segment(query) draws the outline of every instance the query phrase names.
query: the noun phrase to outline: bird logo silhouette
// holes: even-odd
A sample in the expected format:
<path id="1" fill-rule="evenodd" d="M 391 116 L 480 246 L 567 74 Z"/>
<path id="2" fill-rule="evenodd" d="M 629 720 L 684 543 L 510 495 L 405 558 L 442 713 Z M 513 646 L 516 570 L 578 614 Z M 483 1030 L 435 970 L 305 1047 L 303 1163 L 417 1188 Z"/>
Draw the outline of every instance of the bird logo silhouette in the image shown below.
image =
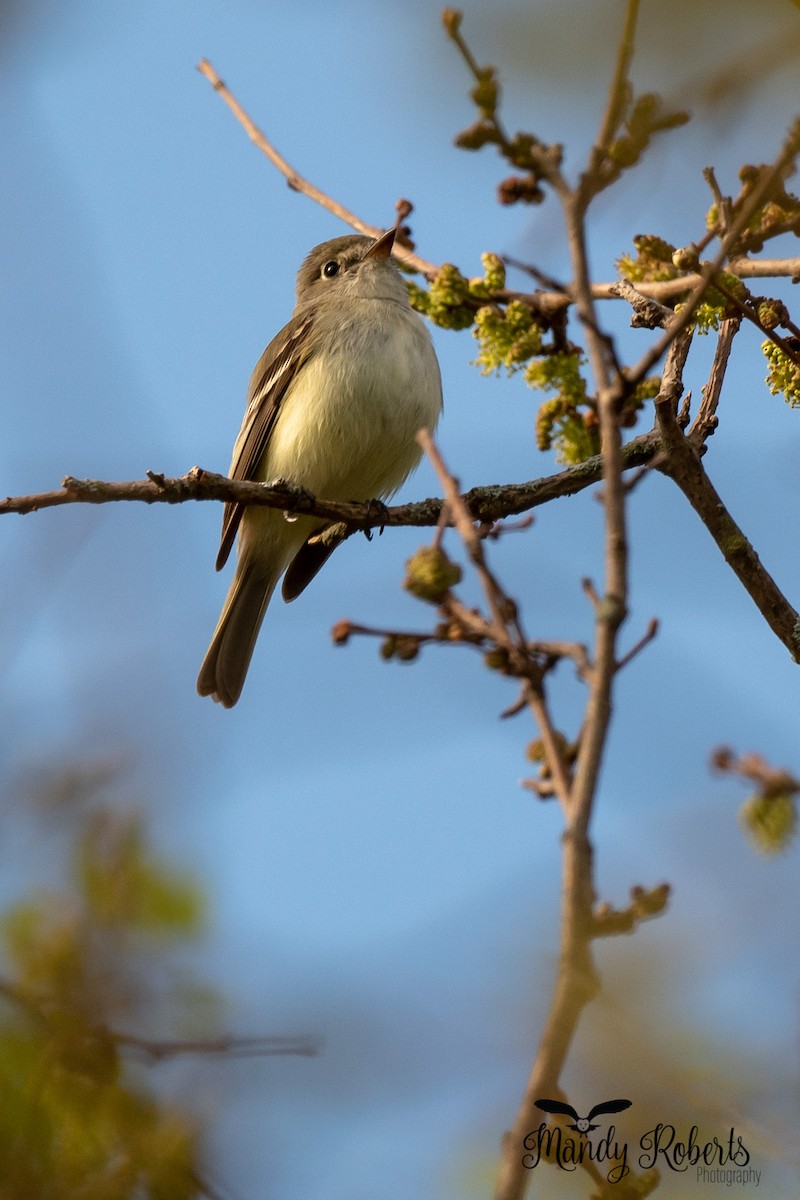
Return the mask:
<path id="1" fill-rule="evenodd" d="M 596 1105 L 591 1109 L 586 1117 L 580 1117 L 575 1109 L 570 1105 L 560 1101 L 543 1098 L 535 1101 L 536 1106 L 544 1112 L 554 1114 L 560 1114 L 572 1117 L 575 1122 L 567 1127 L 572 1130 L 585 1134 L 597 1128 L 596 1124 L 591 1123 L 593 1118 L 602 1114 L 620 1112 L 630 1107 L 632 1102 L 626 1099 L 619 1099 L 607 1101 Z"/>

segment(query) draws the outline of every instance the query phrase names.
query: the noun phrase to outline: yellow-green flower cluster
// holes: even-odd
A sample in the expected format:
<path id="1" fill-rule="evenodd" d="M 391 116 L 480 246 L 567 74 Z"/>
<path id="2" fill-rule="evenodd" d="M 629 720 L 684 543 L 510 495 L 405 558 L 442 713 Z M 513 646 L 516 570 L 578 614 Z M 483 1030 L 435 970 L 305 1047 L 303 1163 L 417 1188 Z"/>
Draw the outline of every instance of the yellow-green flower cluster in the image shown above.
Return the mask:
<path id="1" fill-rule="evenodd" d="M 462 575 L 461 568 L 450 560 L 439 546 L 427 546 L 419 549 L 406 563 L 406 575 L 403 587 L 420 599 L 437 604 L 441 603 L 449 591 L 461 581 Z"/>
<path id="2" fill-rule="evenodd" d="M 720 320 L 732 311 L 730 298 L 714 288 L 710 287 L 701 303 L 696 308 L 689 327 L 702 335 L 719 328 Z M 748 298 L 747 288 L 738 276 L 727 272 L 720 272 L 713 277 L 731 295 L 735 297 L 744 304 Z M 682 305 L 676 305 L 675 311 L 679 312 Z"/>
<path id="3" fill-rule="evenodd" d="M 781 325 L 785 325 L 791 319 L 786 305 L 780 300 L 767 298 L 761 298 L 757 304 L 757 315 L 762 328 L 766 331 L 772 331 Z"/>
<path id="4" fill-rule="evenodd" d="M 768 362 L 768 372 L 766 378 L 767 387 L 775 395 L 782 394 L 789 405 L 793 407 L 800 407 L 800 365 L 792 359 L 778 346 L 770 340 L 766 340 L 762 345 L 762 350 Z"/>
<path id="5" fill-rule="evenodd" d="M 677 277 L 679 273 L 673 260 L 677 248 L 656 235 L 637 235 L 632 239 L 637 252 L 636 258 L 629 255 L 622 255 L 617 261 L 616 266 L 620 276 L 628 279 L 635 283 L 669 280 Z"/>
<path id="6" fill-rule="evenodd" d="M 457 330 L 470 327 L 474 319 L 474 305 L 469 303 L 470 297 L 469 282 L 453 264 L 443 264 L 432 282 L 428 291 L 412 282 L 407 283 L 410 302 L 413 308 L 441 327 Z"/>
<path id="7" fill-rule="evenodd" d="M 509 303 L 504 311 L 488 305 L 479 309 L 476 315 L 473 335 L 481 346 L 474 363 L 486 375 L 504 368 L 510 374 L 519 369 L 542 350 L 542 330 L 530 308 L 521 301 L 514 300 Z"/>
<path id="8" fill-rule="evenodd" d="M 470 294 L 477 299 L 488 299 L 505 288 L 506 278 L 505 266 L 499 256 L 491 252 L 486 252 L 481 255 L 481 261 L 484 268 L 484 276 L 469 279 Z"/>
<path id="9" fill-rule="evenodd" d="M 439 326 L 456 330 L 470 327 L 476 319 L 476 311 L 479 303 L 490 299 L 505 287 L 505 267 L 497 255 L 485 252 L 481 257 L 484 268 L 484 276 L 468 279 L 452 264 L 443 264 L 427 291 L 415 283 L 407 283 L 410 301 L 413 308 L 430 319 Z"/>
<path id="10" fill-rule="evenodd" d="M 584 402 L 586 398 L 585 383 L 580 371 L 583 359 L 580 353 L 557 352 L 538 359 L 529 364 L 525 372 L 525 380 L 533 390 L 556 390 L 566 401 L 575 406 Z"/>
<path id="11" fill-rule="evenodd" d="M 526 382 L 535 390 L 555 390 L 558 394 L 551 400 L 544 402 L 538 410 L 536 424 L 537 447 L 544 451 L 555 447 L 558 461 L 565 464 L 575 464 L 586 459 L 599 451 L 599 435 L 594 411 L 590 409 L 581 412 L 578 407 L 586 402 L 586 388 L 580 370 L 583 359 L 579 353 L 558 352 L 532 361 L 525 371 Z"/>
<path id="12" fill-rule="evenodd" d="M 589 411 L 582 413 L 562 397 L 558 396 L 542 404 L 538 410 L 536 422 L 536 435 L 537 447 L 541 450 L 555 449 L 557 461 L 565 465 L 576 465 L 598 453 L 600 448 L 599 429 L 593 412 Z"/>
<path id="13" fill-rule="evenodd" d="M 795 798 L 787 792 L 776 794 L 756 793 L 745 803 L 740 811 L 740 819 L 745 830 L 760 851 L 766 854 L 775 854 L 786 850 L 796 832 L 798 815 Z"/>
<path id="14" fill-rule="evenodd" d="M 723 314 L 724 303 L 715 303 L 710 298 L 696 306 L 690 327 L 700 335 L 705 335 L 712 331 L 717 331 Z M 682 306 L 677 304 L 674 311 L 679 312 Z"/>

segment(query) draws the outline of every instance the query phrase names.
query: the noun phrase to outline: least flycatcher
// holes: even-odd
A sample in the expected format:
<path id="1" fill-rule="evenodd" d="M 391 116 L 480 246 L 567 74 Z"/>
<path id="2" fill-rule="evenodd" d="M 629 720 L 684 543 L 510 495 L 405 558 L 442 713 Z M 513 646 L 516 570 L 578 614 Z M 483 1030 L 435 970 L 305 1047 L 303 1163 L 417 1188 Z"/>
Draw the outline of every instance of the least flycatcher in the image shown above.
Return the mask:
<path id="1" fill-rule="evenodd" d="M 435 428 L 443 403 L 438 362 L 426 326 L 409 304 L 406 286 L 391 257 L 395 233 L 392 229 L 377 240 L 354 235 L 340 237 L 315 246 L 303 263 L 297 277 L 295 309 L 291 320 L 266 348 L 251 377 L 245 418 L 234 447 L 230 478 L 257 481 L 287 480 L 322 498 L 341 501 L 387 499 L 398 489 L 419 461 L 420 451 L 414 436 L 421 427 Z M 301 593 L 338 543 L 318 536 L 327 523 L 311 516 L 288 519 L 280 510 L 227 503 L 224 509 L 221 544 L 216 563 L 218 571 L 226 563 L 238 530 L 238 559 L 235 574 L 198 679 L 197 690 L 231 708 L 239 698 L 264 614 L 279 578 L 286 572 L 281 593 L 287 602 Z"/>

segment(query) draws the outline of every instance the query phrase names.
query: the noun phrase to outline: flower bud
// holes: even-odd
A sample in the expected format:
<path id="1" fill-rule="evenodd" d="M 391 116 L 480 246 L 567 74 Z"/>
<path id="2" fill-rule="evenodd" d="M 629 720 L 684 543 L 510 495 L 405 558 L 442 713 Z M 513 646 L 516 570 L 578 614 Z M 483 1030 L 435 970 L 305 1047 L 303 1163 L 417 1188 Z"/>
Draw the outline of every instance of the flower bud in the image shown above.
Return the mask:
<path id="1" fill-rule="evenodd" d="M 406 576 L 403 586 L 419 599 L 438 604 L 442 601 L 451 588 L 460 582 L 462 575 L 461 567 L 449 560 L 439 546 L 428 546 L 420 549 L 406 564 Z"/>

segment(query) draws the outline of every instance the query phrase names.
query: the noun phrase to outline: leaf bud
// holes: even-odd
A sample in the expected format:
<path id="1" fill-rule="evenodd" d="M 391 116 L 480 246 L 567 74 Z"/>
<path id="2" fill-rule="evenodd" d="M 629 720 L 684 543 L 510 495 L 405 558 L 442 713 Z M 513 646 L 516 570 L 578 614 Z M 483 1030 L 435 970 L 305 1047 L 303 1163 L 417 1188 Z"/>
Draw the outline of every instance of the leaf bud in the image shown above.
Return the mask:
<path id="1" fill-rule="evenodd" d="M 445 31 L 449 37 L 453 38 L 458 34 L 463 20 L 463 13 L 457 9 L 449 8 L 445 8 L 442 13 L 442 21 Z"/>
<path id="2" fill-rule="evenodd" d="M 498 141 L 496 129 L 487 121 L 479 120 L 472 125 L 460 132 L 454 139 L 455 145 L 460 148 L 473 151 L 480 149 L 488 143 Z"/>
<path id="3" fill-rule="evenodd" d="M 461 568 L 455 563 L 448 559 L 443 550 L 437 546 L 427 546 L 420 549 L 406 562 L 406 576 L 403 586 L 419 599 L 438 604 L 443 600 L 452 587 L 460 582 L 462 575 Z"/>
<path id="4" fill-rule="evenodd" d="M 768 794 L 759 791 L 745 803 L 740 811 L 740 819 L 745 830 L 760 852 L 766 854 L 775 854 L 786 850 L 795 833 L 797 825 L 797 807 L 793 796 L 787 792 Z"/>
<path id="5" fill-rule="evenodd" d="M 493 117 L 496 111 L 499 93 L 499 87 L 493 68 L 489 67 L 482 70 L 478 81 L 471 92 L 471 97 L 475 103 L 486 117 Z"/>
<path id="6" fill-rule="evenodd" d="M 672 261 L 675 267 L 680 270 L 696 272 L 700 269 L 700 261 L 698 252 L 694 246 L 677 248 L 672 255 Z"/>

